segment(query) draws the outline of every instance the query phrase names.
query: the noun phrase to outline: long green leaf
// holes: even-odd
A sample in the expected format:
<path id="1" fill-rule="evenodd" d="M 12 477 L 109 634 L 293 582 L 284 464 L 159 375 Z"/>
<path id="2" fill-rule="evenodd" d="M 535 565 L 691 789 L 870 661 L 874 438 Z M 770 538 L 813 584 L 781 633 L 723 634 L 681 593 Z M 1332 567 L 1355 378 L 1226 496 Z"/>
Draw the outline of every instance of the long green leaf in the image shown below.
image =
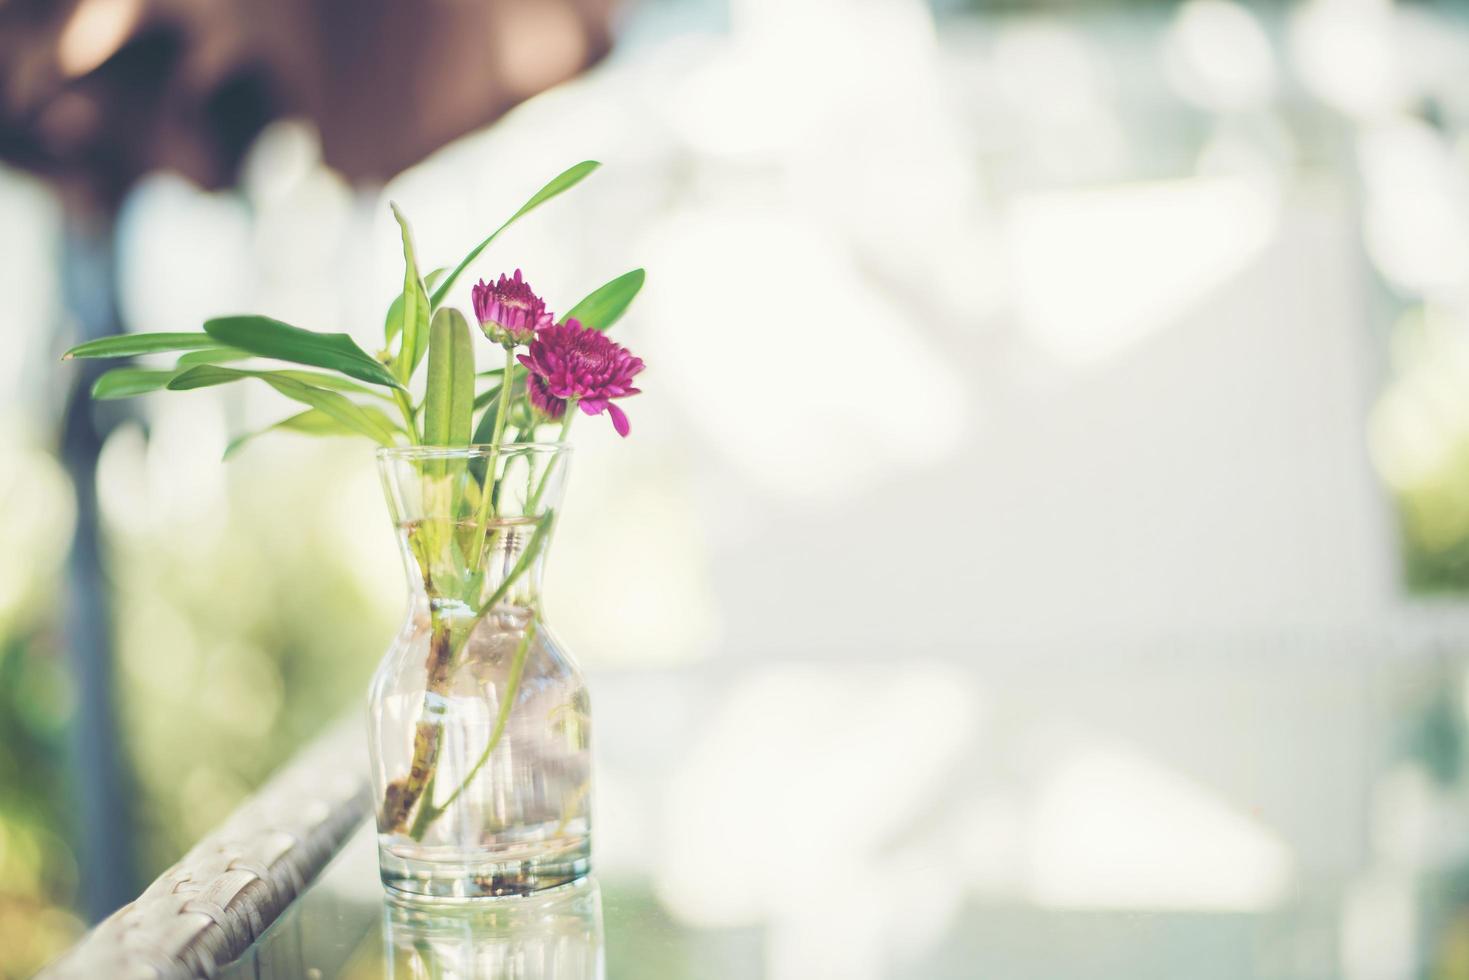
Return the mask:
<path id="1" fill-rule="evenodd" d="M 375 408 L 357 404 L 340 393 L 324 390 L 272 373 L 262 372 L 260 377 L 283 395 L 322 411 L 331 417 L 384 446 L 396 445 L 398 428 L 386 414 Z"/>
<path id="2" fill-rule="evenodd" d="M 542 204 L 569 189 L 601 166 L 597 161 L 584 161 L 564 171 L 541 188 L 514 214 L 472 250 L 434 290 L 431 301 L 431 308 L 436 309 L 441 306 L 445 298 L 459 276 L 497 236 L 520 218 Z"/>
<path id="3" fill-rule="evenodd" d="M 362 435 L 357 430 L 345 425 L 321 410 L 312 408 L 257 431 L 240 435 L 231 441 L 225 450 L 223 458 L 228 460 L 247 444 L 257 437 L 272 431 L 281 430 L 313 435 Z"/>
<path id="4" fill-rule="evenodd" d="M 394 372 L 400 380 L 406 384 L 422 359 L 428 340 L 430 308 L 426 291 L 418 270 L 410 228 L 405 217 L 395 204 L 390 204 L 392 212 L 400 228 L 405 265 L 404 285 L 399 304 L 399 327 L 397 332 L 401 334 L 400 350 L 394 362 Z"/>
<path id="5" fill-rule="evenodd" d="M 367 436 L 384 445 L 394 445 L 398 428 L 386 415 L 377 409 L 355 403 L 338 392 L 322 389 L 277 371 L 249 371 L 202 364 L 177 375 L 168 385 L 170 390 L 189 390 L 229 383 L 247 378 L 259 378 L 285 396 L 322 411 L 354 431 Z"/>
<path id="6" fill-rule="evenodd" d="M 205 333 L 191 332 L 158 332 L 148 333 L 126 334 L 102 338 L 76 345 L 64 353 L 63 359 L 82 358 L 103 358 L 122 357 L 161 352 L 210 348 L 221 346 L 219 341 Z"/>
<path id="7" fill-rule="evenodd" d="M 177 373 L 172 370 L 156 370 L 125 367 L 112 369 L 99 376 L 92 386 L 91 395 L 96 400 L 111 400 L 131 397 L 164 388 Z"/>
<path id="8" fill-rule="evenodd" d="M 220 385 L 257 376 L 255 372 L 209 365 L 201 365 L 187 370 L 175 376 L 168 385 L 169 390 L 189 390 Z"/>
<path id="9" fill-rule="evenodd" d="M 476 395 L 474 406 L 475 410 L 481 409 L 493 402 L 498 400 L 502 385 L 496 385 Z"/>
<path id="10" fill-rule="evenodd" d="M 350 379 L 335 375 L 317 372 L 285 369 L 269 372 L 277 376 L 291 378 L 316 387 L 367 395 L 376 398 L 392 402 L 391 396 L 374 388 L 356 382 Z"/>
<path id="11" fill-rule="evenodd" d="M 468 445 L 471 430 L 474 396 L 474 375 L 473 348 L 468 324 L 462 314 L 451 308 L 444 308 L 435 313 L 430 330 L 427 383 L 425 395 L 424 444 L 438 446 Z"/>
<path id="12" fill-rule="evenodd" d="M 345 333 L 319 333 L 299 328 L 268 317 L 253 315 L 242 315 L 211 319 L 204 324 L 205 332 L 220 343 L 247 351 L 254 355 L 329 369 L 369 383 L 401 388 L 401 384 L 391 371 L 367 354 Z"/>
<path id="13" fill-rule="evenodd" d="M 561 318 L 563 322 L 570 319 L 577 319 L 582 326 L 604 331 L 613 325 L 625 312 L 644 284 L 646 272 L 642 269 L 636 269 L 612 280 L 585 297 Z"/>
<path id="14" fill-rule="evenodd" d="M 385 316 L 384 327 L 386 342 L 390 345 L 401 329 L 403 305 L 403 295 L 400 291 L 394 297 Z M 447 266 L 432 270 L 424 276 L 424 284 L 427 289 L 432 289 L 447 270 Z"/>
<path id="15" fill-rule="evenodd" d="M 248 359 L 254 356 L 250 352 L 230 347 L 219 347 L 210 349 L 202 349 L 181 355 L 176 362 L 177 367 L 184 368 L 205 364 L 211 364 L 224 363 Z"/>

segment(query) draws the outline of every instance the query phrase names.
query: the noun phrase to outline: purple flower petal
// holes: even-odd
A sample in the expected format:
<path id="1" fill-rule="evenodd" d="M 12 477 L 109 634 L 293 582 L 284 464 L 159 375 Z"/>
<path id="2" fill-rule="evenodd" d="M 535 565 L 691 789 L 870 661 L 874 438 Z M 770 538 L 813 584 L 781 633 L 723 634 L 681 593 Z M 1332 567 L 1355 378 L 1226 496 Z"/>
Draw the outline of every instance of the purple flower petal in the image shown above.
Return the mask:
<path id="1" fill-rule="evenodd" d="M 605 411 L 612 415 L 614 427 L 624 437 L 629 429 L 626 415 L 610 400 L 640 393 L 631 383 L 632 378 L 644 369 L 644 362 L 598 331 L 583 327 L 573 318 L 562 323 L 543 326 L 537 329 L 528 354 L 518 358 L 532 375 L 531 399 L 536 408 L 552 418 L 559 418 L 564 412 L 566 399 L 576 398 L 585 414 L 596 415 Z"/>
<path id="2" fill-rule="evenodd" d="M 630 425 L 627 417 L 620 407 L 612 403 L 608 403 L 607 410 L 611 418 L 614 428 L 621 437 L 626 437 L 630 431 Z"/>
<path id="3" fill-rule="evenodd" d="M 518 344 L 528 343 L 533 339 L 536 329 L 552 323 L 553 319 L 546 309 L 544 301 L 536 295 L 517 269 L 513 279 L 502 274 L 497 282 L 491 284 L 481 280 L 472 290 L 472 301 L 476 317 L 486 333 L 496 340 L 508 340 Z"/>

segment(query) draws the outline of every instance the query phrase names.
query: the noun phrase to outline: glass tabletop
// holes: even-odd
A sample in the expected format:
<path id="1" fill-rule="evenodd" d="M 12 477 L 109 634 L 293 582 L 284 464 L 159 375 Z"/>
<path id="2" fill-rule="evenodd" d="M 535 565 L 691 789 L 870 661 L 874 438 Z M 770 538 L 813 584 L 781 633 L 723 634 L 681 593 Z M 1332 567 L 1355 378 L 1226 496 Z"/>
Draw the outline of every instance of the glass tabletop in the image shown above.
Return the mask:
<path id="1" fill-rule="evenodd" d="M 759 936 L 737 930 L 721 936 L 700 936 L 677 925 L 647 892 L 634 887 L 605 887 L 597 876 L 529 896 L 444 904 L 402 901 L 392 897 L 378 885 L 374 829 L 365 823 L 316 883 L 289 908 L 242 957 L 218 974 L 226 980 L 255 978 L 463 977 L 592 978 L 607 976 L 606 961 L 625 964 L 625 976 L 750 976 L 759 973 Z M 710 941 L 717 952 L 712 963 L 702 941 Z"/>
<path id="2" fill-rule="evenodd" d="M 599 712 L 598 831 L 594 877 L 537 895 L 458 905 L 403 904 L 389 900 L 378 882 L 373 828 L 363 825 L 319 878 L 223 977 L 246 977 L 777 978 L 1187 978 L 1469 977 L 1469 795 L 1465 743 L 1469 660 L 1456 656 L 1279 656 L 1260 648 L 1237 658 L 1164 656 L 972 669 L 916 662 L 899 671 L 813 665 L 738 673 L 673 674 L 594 682 Z"/>

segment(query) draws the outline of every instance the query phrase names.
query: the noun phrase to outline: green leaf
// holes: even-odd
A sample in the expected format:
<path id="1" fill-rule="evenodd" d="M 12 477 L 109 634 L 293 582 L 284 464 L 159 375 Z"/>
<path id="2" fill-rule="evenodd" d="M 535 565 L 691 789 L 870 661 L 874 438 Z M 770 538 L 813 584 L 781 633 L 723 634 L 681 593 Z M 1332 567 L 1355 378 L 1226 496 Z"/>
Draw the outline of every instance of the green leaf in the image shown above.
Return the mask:
<path id="1" fill-rule="evenodd" d="M 395 296 L 388 309 L 384 325 L 386 342 L 390 345 L 401 329 L 403 302 L 403 295 L 400 293 Z M 447 270 L 445 266 L 433 270 L 424 277 L 425 288 L 431 289 Z"/>
<path id="2" fill-rule="evenodd" d="M 538 418 L 533 413 L 525 412 L 521 418 L 513 419 L 519 430 L 515 441 L 522 444 L 533 443 L 537 441 L 539 422 Z"/>
<path id="3" fill-rule="evenodd" d="M 384 333 L 386 344 L 390 347 L 394 338 L 400 333 L 403 313 L 403 294 L 400 292 L 394 296 L 386 313 L 384 323 Z"/>
<path id="4" fill-rule="evenodd" d="M 564 171 L 541 188 L 514 214 L 478 245 L 465 257 L 433 292 L 430 308 L 438 308 L 459 276 L 499 234 L 530 211 L 574 186 L 600 166 L 597 161 L 584 161 Z"/>
<path id="5" fill-rule="evenodd" d="M 340 376 L 316 372 L 286 369 L 269 372 L 277 376 L 290 378 L 317 387 L 340 391 L 362 394 L 392 402 L 391 396 L 372 388 Z"/>
<path id="6" fill-rule="evenodd" d="M 290 369 L 278 369 L 266 372 L 241 371 L 241 376 L 254 376 L 265 373 L 278 377 L 289 378 L 315 387 L 370 396 L 392 402 L 391 396 L 379 390 L 338 375 L 319 372 Z M 181 368 L 190 366 L 182 364 L 182 358 L 179 364 Z M 208 364 L 212 362 L 205 361 L 199 363 Z"/>
<path id="7" fill-rule="evenodd" d="M 401 388 L 399 381 L 386 367 L 361 350 L 351 338 L 341 333 L 319 333 L 299 328 L 268 317 L 253 315 L 244 315 L 211 319 L 204 324 L 205 332 L 223 344 L 247 351 L 253 355 L 329 369 L 369 383 Z"/>
<path id="8" fill-rule="evenodd" d="M 169 390 L 190 390 L 224 384 L 256 376 L 255 372 L 209 365 L 201 365 L 187 370 L 175 376 L 168 385 Z"/>
<path id="9" fill-rule="evenodd" d="M 204 333 L 192 332 L 159 332 L 149 333 L 125 334 L 97 339 L 74 346 L 63 354 L 63 359 L 124 357 L 151 353 L 221 347 L 218 340 Z"/>
<path id="10" fill-rule="evenodd" d="M 223 459 L 228 460 L 247 444 L 257 437 L 272 431 L 281 430 L 313 435 L 362 435 L 358 431 L 344 424 L 321 410 L 313 408 L 278 422 L 264 429 L 238 436 L 229 443 L 224 453 Z"/>
<path id="11" fill-rule="evenodd" d="M 645 274 L 644 269 L 637 269 L 616 278 L 594 291 L 574 306 L 561 320 L 576 319 L 582 326 L 604 331 L 613 325 L 625 312 L 644 284 Z"/>
<path id="12" fill-rule="evenodd" d="M 230 347 L 220 347 L 209 349 L 203 349 L 184 354 L 177 360 L 177 367 L 184 368 L 205 364 L 223 363 L 248 359 L 254 355 L 246 351 Z"/>
<path id="13" fill-rule="evenodd" d="M 285 396 L 322 411 L 347 427 L 384 445 L 395 445 L 398 428 L 384 413 L 372 407 L 359 405 L 337 392 L 319 388 L 278 371 L 249 371 L 202 364 L 175 377 L 168 385 L 170 390 L 189 390 L 229 383 L 247 378 L 259 378 Z"/>
<path id="14" fill-rule="evenodd" d="M 474 398 L 474 355 L 468 323 L 457 310 L 446 308 L 437 311 L 432 322 L 429 341 L 427 385 L 425 395 L 424 444 L 434 446 L 459 446 L 469 444 Z"/>
<path id="15" fill-rule="evenodd" d="M 155 370 L 126 367 L 110 370 L 99 376 L 92 386 L 91 395 L 96 400 L 110 400 L 127 398 L 164 388 L 175 375 L 175 370 Z"/>
<path id="16" fill-rule="evenodd" d="M 484 445 L 491 442 L 498 412 L 498 405 L 497 401 L 491 401 L 482 416 L 471 437 L 471 445 Z M 495 388 L 495 395 L 498 396 L 499 389 Z"/>
<path id="17" fill-rule="evenodd" d="M 474 402 L 474 408 L 477 410 L 483 408 L 487 405 L 498 400 L 503 385 L 497 385 L 477 395 Z"/>
<path id="18" fill-rule="evenodd" d="M 404 384 L 409 380 L 423 357 L 428 341 L 430 307 L 426 291 L 418 271 L 411 233 L 407 220 L 395 204 L 390 204 L 394 216 L 400 227 L 405 264 L 404 287 L 399 299 L 399 332 L 401 336 L 400 348 L 393 366 L 394 372 Z"/>

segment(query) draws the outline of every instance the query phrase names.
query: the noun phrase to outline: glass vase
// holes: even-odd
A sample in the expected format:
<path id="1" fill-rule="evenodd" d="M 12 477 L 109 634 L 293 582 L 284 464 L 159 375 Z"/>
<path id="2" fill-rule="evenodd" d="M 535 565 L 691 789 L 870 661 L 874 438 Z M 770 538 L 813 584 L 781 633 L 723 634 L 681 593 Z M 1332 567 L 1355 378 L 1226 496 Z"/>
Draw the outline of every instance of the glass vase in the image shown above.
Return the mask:
<path id="1" fill-rule="evenodd" d="M 370 688 L 370 749 L 382 882 L 392 890 L 420 897 L 454 899 L 524 894 L 572 882 L 590 871 L 590 797 L 589 704 L 582 675 L 542 617 L 541 580 L 568 464 L 565 445 L 513 444 L 503 447 L 380 449 L 379 465 L 411 592 L 406 619 L 378 668 Z"/>
<path id="2" fill-rule="evenodd" d="M 389 900 L 384 911 L 384 976 L 388 978 L 515 978 L 519 980 L 598 980 L 604 976 L 604 931 L 599 889 L 595 877 L 588 878 L 514 902 L 460 903 L 449 906 Z"/>

